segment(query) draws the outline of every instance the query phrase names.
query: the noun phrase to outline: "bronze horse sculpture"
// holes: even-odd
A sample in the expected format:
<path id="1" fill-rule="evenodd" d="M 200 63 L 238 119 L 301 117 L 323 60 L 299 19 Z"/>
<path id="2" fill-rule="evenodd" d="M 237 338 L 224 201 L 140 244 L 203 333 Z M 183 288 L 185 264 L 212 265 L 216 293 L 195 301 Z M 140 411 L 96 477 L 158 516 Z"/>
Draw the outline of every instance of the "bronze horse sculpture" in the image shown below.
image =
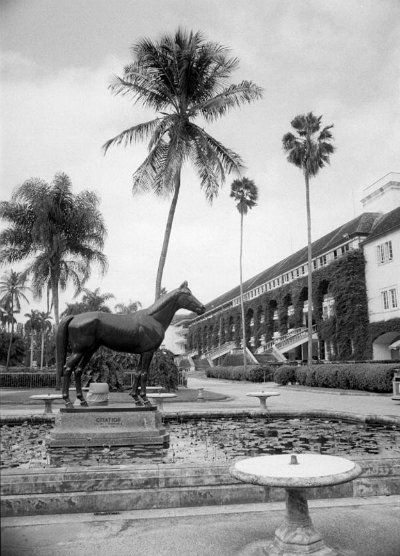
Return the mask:
<path id="1" fill-rule="evenodd" d="M 75 372 L 76 389 L 77 397 L 81 402 L 81 406 L 88 405 L 83 395 L 81 380 L 82 373 L 92 356 L 101 345 L 116 351 L 136 354 L 140 355 L 139 365 L 134 373 L 134 381 L 130 394 L 137 406 L 147 406 L 151 405 L 146 395 L 146 386 L 149 367 L 154 353 L 160 346 L 164 338 L 165 332 L 177 310 L 186 309 L 193 311 L 200 315 L 205 312 L 205 308 L 192 294 L 186 281 L 178 289 L 174 290 L 158 299 L 154 304 L 147 308 L 128 315 L 117 315 L 100 312 L 89 312 L 68 316 L 61 321 L 58 328 L 56 341 L 58 360 L 57 372 L 59 377 L 63 376 L 62 396 L 68 409 L 73 407 L 69 394 L 71 374 Z M 72 352 L 71 356 L 67 360 L 67 348 L 69 342 Z"/>

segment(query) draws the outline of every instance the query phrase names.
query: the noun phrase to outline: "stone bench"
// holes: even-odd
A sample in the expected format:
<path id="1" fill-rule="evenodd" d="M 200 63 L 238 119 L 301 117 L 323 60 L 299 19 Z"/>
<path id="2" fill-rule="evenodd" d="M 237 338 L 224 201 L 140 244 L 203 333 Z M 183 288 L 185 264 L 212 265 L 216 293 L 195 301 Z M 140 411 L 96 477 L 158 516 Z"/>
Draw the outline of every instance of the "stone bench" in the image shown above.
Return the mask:
<path id="1" fill-rule="evenodd" d="M 164 400 L 169 399 L 176 398 L 177 396 L 176 394 L 166 393 L 147 393 L 147 397 L 154 401 L 160 411 L 163 411 L 164 407 Z"/>
<path id="2" fill-rule="evenodd" d="M 281 393 L 270 391 L 259 391 L 257 392 L 250 392 L 246 394 L 247 396 L 254 397 L 258 397 L 260 401 L 260 405 L 263 409 L 267 409 L 266 403 L 266 399 L 269 397 L 279 396 L 280 394 Z"/>
<path id="3" fill-rule="evenodd" d="M 37 400 L 41 400 L 45 402 L 45 407 L 44 412 L 45 414 L 52 413 L 52 402 L 55 400 L 61 400 L 63 395 L 59 394 L 41 394 L 39 395 L 33 395 L 29 397 L 32 399 Z"/>

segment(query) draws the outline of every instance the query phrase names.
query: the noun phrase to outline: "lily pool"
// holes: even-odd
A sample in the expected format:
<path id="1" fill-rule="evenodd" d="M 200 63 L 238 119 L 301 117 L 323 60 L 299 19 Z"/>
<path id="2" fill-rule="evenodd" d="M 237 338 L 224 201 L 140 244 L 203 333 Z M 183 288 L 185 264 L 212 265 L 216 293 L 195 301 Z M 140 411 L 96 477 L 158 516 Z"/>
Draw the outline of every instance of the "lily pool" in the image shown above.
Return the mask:
<path id="1" fill-rule="evenodd" d="M 209 419 L 193 419 L 182 421 L 168 421 L 165 425 L 170 435 L 170 447 L 151 449 L 147 447 L 114 447 L 104 446 L 97 448 L 47 448 L 53 424 L 34 424 L 27 422 L 16 425 L 2 425 L 1 430 L 1 468 L 19 467 L 26 468 L 60 467 L 67 465 L 91 466 L 154 463 L 165 463 L 224 464 L 240 456 L 250 457 L 262 454 L 302 453 L 309 452 L 347 456 L 355 458 L 400 457 L 400 427 L 393 425 L 368 425 L 361 423 L 350 423 L 332 419 L 314 419 L 310 418 L 292 419 L 273 419 L 261 416 L 241 418 L 225 417 Z"/>

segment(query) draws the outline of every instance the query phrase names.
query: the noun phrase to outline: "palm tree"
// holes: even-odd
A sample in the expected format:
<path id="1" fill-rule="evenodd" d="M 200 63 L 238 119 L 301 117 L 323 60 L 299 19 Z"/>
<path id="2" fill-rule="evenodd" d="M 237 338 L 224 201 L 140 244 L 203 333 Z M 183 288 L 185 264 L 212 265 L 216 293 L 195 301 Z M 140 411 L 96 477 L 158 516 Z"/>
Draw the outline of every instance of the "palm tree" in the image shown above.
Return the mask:
<path id="1" fill-rule="evenodd" d="M 310 178 L 315 177 L 321 168 L 330 163 L 330 155 L 334 152 L 334 148 L 331 142 L 333 138 L 331 131 L 332 125 L 321 128 L 322 115 L 318 117 L 311 113 L 296 116 L 291 123 L 297 135 L 290 132 L 285 134 L 282 139 L 284 152 L 287 153 L 287 160 L 302 170 L 304 176 L 306 188 L 307 228 L 308 238 L 308 348 L 308 365 L 312 364 L 312 255 L 311 232 L 311 217 L 309 183 Z"/>
<path id="2" fill-rule="evenodd" d="M 108 293 L 100 294 L 100 288 L 96 288 L 94 291 L 84 288 L 83 289 L 84 294 L 82 298 L 82 303 L 85 307 L 85 311 L 98 311 L 110 313 L 111 311 L 109 307 L 104 302 L 115 297 L 112 293 Z"/>
<path id="3" fill-rule="evenodd" d="M 35 296 L 41 297 L 44 289 L 48 289 L 51 293 L 56 325 L 59 321 L 59 288 L 64 289 L 71 281 L 77 293 L 89 277 L 92 263 L 98 263 L 103 273 L 106 268 L 106 258 L 102 251 L 106 230 L 102 216 L 98 208 L 99 200 L 95 193 L 86 190 L 74 196 L 71 182 L 66 174 L 58 173 L 50 185 L 43 180 L 34 178 L 25 181 L 15 192 L 11 201 L 0 203 L 0 217 L 9 222 L 9 227 L 0 233 L 0 242 L 3 246 L 0 252 L 0 263 L 29 260 L 25 273 L 32 276 L 32 286 Z"/>
<path id="4" fill-rule="evenodd" d="M 29 303 L 24 291 L 30 291 L 30 288 L 25 285 L 26 281 L 26 277 L 25 273 L 21 273 L 11 270 L 2 276 L 0 282 L 0 303 L 8 313 L 11 324 L 11 330 L 8 349 L 6 365 L 6 369 L 8 369 L 10 360 L 12 342 L 13 340 L 15 319 L 14 318 L 14 314 L 20 312 L 21 306 L 21 299 Z"/>
<path id="5" fill-rule="evenodd" d="M 141 302 L 137 301 L 133 301 L 129 300 L 128 304 L 120 303 L 116 304 L 115 307 L 117 314 L 132 314 L 138 311 L 142 306 Z"/>
<path id="6" fill-rule="evenodd" d="M 26 313 L 25 316 L 28 319 L 25 324 L 25 329 L 30 336 L 30 368 L 33 369 L 34 351 L 35 337 L 40 330 L 41 326 L 41 321 L 40 314 L 39 310 L 31 309 L 31 313 Z"/>
<path id="7" fill-rule="evenodd" d="M 238 64 L 238 59 L 229 56 L 229 50 L 216 43 L 206 42 L 200 33 L 186 32 L 180 29 L 173 35 L 164 35 L 157 43 L 145 38 L 132 47 L 134 61 L 125 67 L 123 77 L 116 77 L 110 88 L 114 94 L 128 95 L 135 102 L 140 102 L 146 107 L 154 109 L 158 114 L 155 119 L 130 127 L 105 143 L 104 148 L 106 153 L 111 145 L 128 144 L 149 138 L 149 154 L 133 175 L 133 194 L 150 191 L 159 196 L 172 196 L 157 273 L 155 298 L 159 299 L 163 273 L 175 211 L 181 185 L 181 171 L 184 163 L 189 160 L 195 167 L 207 199 L 211 204 L 225 180 L 226 172 L 240 173 L 243 166 L 240 156 L 220 143 L 206 132 L 203 126 L 195 123 L 196 118 L 201 118 L 207 123 L 213 122 L 233 108 L 262 97 L 262 89 L 247 80 L 235 85 L 228 85 L 228 79 Z"/>
<path id="8" fill-rule="evenodd" d="M 242 270 L 243 248 L 243 218 L 245 214 L 257 204 L 258 190 L 253 180 L 244 177 L 244 178 L 234 180 L 231 185 L 231 191 L 230 196 L 234 198 L 238 210 L 240 214 L 240 299 L 241 305 L 242 325 L 243 347 L 243 360 L 244 372 L 246 373 L 247 368 L 246 343 L 246 330 L 243 295 L 243 279 Z"/>

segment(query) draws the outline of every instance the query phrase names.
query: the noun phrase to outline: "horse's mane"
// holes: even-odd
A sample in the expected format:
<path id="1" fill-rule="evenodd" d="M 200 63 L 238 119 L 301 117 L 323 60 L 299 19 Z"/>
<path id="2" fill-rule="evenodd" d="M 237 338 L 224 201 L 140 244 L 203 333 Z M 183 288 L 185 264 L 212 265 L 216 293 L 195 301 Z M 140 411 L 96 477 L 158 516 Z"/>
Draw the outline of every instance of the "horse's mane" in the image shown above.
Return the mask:
<path id="1" fill-rule="evenodd" d="M 147 314 L 152 315 L 163 309 L 165 305 L 169 303 L 171 300 L 171 298 L 175 297 L 178 291 L 178 289 L 176 289 L 162 296 L 149 307 L 145 310 Z"/>

